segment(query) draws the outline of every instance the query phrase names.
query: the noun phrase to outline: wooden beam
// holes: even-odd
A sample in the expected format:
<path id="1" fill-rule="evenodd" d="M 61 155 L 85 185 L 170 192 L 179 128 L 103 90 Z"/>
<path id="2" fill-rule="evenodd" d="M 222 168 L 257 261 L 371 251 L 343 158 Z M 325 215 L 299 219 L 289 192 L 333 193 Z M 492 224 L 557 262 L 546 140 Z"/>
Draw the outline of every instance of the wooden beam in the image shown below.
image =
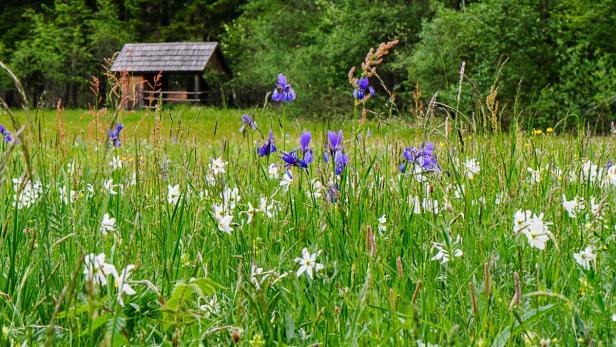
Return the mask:
<path id="1" fill-rule="evenodd" d="M 195 93 L 195 98 L 198 102 L 199 98 L 200 88 L 200 76 L 197 74 L 195 74 L 194 77 L 194 90 L 196 94 Z"/>

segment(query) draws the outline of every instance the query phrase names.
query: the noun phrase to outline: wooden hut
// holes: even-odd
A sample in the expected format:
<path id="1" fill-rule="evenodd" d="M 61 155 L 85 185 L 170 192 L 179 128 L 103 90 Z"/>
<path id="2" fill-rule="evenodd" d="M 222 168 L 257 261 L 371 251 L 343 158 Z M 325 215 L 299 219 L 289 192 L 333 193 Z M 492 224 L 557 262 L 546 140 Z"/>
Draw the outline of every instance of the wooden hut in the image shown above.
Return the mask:
<path id="1" fill-rule="evenodd" d="M 204 73 L 210 69 L 228 76 L 230 72 L 224 60 L 218 42 L 170 42 L 168 43 L 126 43 L 112 64 L 111 71 L 120 74 L 122 87 L 122 99 L 121 106 L 130 109 L 137 107 L 146 107 L 154 105 L 160 100 L 172 103 L 182 102 L 203 103 L 206 99 L 208 88 L 207 82 L 204 78 Z"/>

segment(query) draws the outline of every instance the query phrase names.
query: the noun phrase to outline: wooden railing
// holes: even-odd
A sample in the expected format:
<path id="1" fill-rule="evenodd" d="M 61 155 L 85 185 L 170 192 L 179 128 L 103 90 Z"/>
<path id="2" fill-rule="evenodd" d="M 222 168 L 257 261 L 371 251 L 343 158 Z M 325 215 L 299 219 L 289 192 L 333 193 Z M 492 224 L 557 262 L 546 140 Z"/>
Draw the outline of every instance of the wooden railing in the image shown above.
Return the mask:
<path id="1" fill-rule="evenodd" d="M 201 102 L 207 100 L 200 97 L 209 93 L 205 91 L 198 92 L 178 91 L 142 91 L 142 97 L 144 102 L 148 102 L 151 100 L 156 101 L 160 100 L 164 101 L 177 102 Z M 187 96 L 184 98 L 177 96 Z"/>
<path id="2" fill-rule="evenodd" d="M 212 90 L 196 92 L 174 91 L 169 91 L 161 90 L 155 91 L 149 90 L 139 91 L 141 98 L 135 98 L 134 101 L 140 100 L 141 102 L 130 106 L 132 108 L 137 107 L 154 108 L 161 98 L 163 103 L 167 102 L 174 103 L 200 103 L 212 106 L 225 106 L 229 105 L 236 106 L 250 107 L 263 103 L 265 92 L 258 90 L 242 90 L 240 93 L 230 89 L 227 89 L 223 92 L 219 90 Z"/>

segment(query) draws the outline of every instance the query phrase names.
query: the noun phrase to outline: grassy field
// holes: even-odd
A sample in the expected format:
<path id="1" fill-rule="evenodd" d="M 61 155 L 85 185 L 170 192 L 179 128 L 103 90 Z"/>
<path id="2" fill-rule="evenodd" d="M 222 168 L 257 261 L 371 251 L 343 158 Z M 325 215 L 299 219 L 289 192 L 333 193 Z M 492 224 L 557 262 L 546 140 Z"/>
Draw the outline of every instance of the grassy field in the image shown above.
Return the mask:
<path id="1" fill-rule="evenodd" d="M 177 106 L 170 109 L 166 109 L 160 113 L 160 139 L 164 141 L 197 144 L 210 144 L 223 140 L 238 142 L 245 137 L 237 130 L 241 127 L 240 115 L 245 114 L 251 115 L 267 137 L 267 129 L 273 129 L 280 135 L 282 111 L 276 108 L 262 109 L 247 109 L 243 110 L 199 107 L 187 107 Z M 29 119 L 37 133 L 49 141 L 57 140 L 61 127 L 68 142 L 76 140 L 89 142 L 106 141 L 108 127 L 117 115 L 117 121 L 125 126 L 123 134 L 130 141 L 151 138 L 156 120 L 156 113 L 152 111 L 121 111 L 116 114 L 112 111 L 102 110 L 96 111 L 78 110 L 62 110 L 59 116 L 57 110 L 42 110 L 31 116 L 26 116 L 26 112 L 18 110 L 14 111 L 19 119 Z M 352 125 L 342 115 L 337 118 L 315 119 L 290 118 L 285 121 L 284 128 L 289 137 L 298 135 L 305 130 L 325 134 L 328 129 L 341 129 L 350 133 Z M 381 137 L 387 136 L 399 139 L 404 139 L 415 134 L 419 131 L 402 119 L 386 120 L 373 119 L 367 123 L 371 133 Z M 11 125 L 9 116 L 0 109 L 0 124 Z M 262 136 L 256 131 L 251 137 L 256 141 Z M 387 126 L 392 123 L 396 126 Z"/>
<path id="2" fill-rule="evenodd" d="M 616 344 L 616 165 L 616 142 L 613 138 L 536 134 L 517 131 L 488 135 L 446 136 L 437 120 L 431 127 L 401 120 L 382 122 L 373 120 L 360 127 L 351 121 L 285 119 L 285 135 L 280 131 L 281 111 L 180 108 L 161 112 L 122 112 L 117 120 L 126 126 L 120 135 L 121 147 L 107 146 L 107 133 L 114 115 L 81 111 L 18 113 L 19 120 L 30 125 L 21 143 L 5 143 L 0 190 L 2 230 L 0 241 L 0 345 L 219 345 L 266 346 L 277 345 L 510 346 L 608 346 Z M 241 113 L 252 113 L 265 136 L 271 127 L 278 151 L 260 158 L 255 149 L 265 141 L 256 129 L 240 134 Z M 281 151 L 295 149 L 308 168 L 284 167 Z M 327 130 L 343 129 L 343 142 L 328 147 Z M 301 132 L 311 130 L 312 142 L 300 149 Z M 0 121 L 14 132 L 6 115 Z"/>

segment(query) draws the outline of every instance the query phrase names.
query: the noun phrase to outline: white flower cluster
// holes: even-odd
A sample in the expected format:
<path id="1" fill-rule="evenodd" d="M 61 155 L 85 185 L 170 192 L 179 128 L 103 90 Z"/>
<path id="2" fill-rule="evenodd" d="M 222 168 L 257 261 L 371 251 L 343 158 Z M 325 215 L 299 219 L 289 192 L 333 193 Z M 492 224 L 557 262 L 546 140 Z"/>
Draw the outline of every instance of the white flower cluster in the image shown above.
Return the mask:
<path id="1" fill-rule="evenodd" d="M 528 210 L 525 211 L 519 210 L 514 214 L 514 223 L 513 230 L 514 234 L 522 233 L 527 237 L 528 241 L 531 246 L 540 250 L 544 250 L 547 242 L 550 238 L 551 234 L 548 228 L 549 223 L 543 221 L 543 213 L 537 215 Z"/>
<path id="2" fill-rule="evenodd" d="M 42 193 L 43 187 L 40 181 L 33 181 L 29 180 L 25 182 L 18 178 L 14 178 L 13 181 L 15 194 L 15 200 L 13 205 L 19 209 L 27 208 L 34 204 L 38 200 Z M 20 187 L 22 187 L 20 192 Z"/>
<path id="3" fill-rule="evenodd" d="M 272 218 L 275 214 L 276 210 L 275 201 L 268 198 L 264 196 L 261 196 L 260 201 L 258 208 L 253 207 L 253 205 L 248 201 L 248 209 L 240 214 L 247 214 L 247 219 L 246 224 L 250 224 L 257 213 L 263 213 L 267 219 Z"/>
<path id="4" fill-rule="evenodd" d="M 129 295 L 135 295 L 136 292 L 127 281 L 135 267 L 134 265 L 130 264 L 125 267 L 119 274 L 114 265 L 105 262 L 106 255 L 103 252 L 97 255 L 92 253 L 85 256 L 84 261 L 85 265 L 83 273 L 85 274 L 86 281 L 92 284 L 94 289 L 99 286 L 105 286 L 108 284 L 107 277 L 111 275 L 114 277 L 114 284 L 118 291 L 117 294 L 117 300 L 120 305 L 124 307 L 123 294 Z"/>

